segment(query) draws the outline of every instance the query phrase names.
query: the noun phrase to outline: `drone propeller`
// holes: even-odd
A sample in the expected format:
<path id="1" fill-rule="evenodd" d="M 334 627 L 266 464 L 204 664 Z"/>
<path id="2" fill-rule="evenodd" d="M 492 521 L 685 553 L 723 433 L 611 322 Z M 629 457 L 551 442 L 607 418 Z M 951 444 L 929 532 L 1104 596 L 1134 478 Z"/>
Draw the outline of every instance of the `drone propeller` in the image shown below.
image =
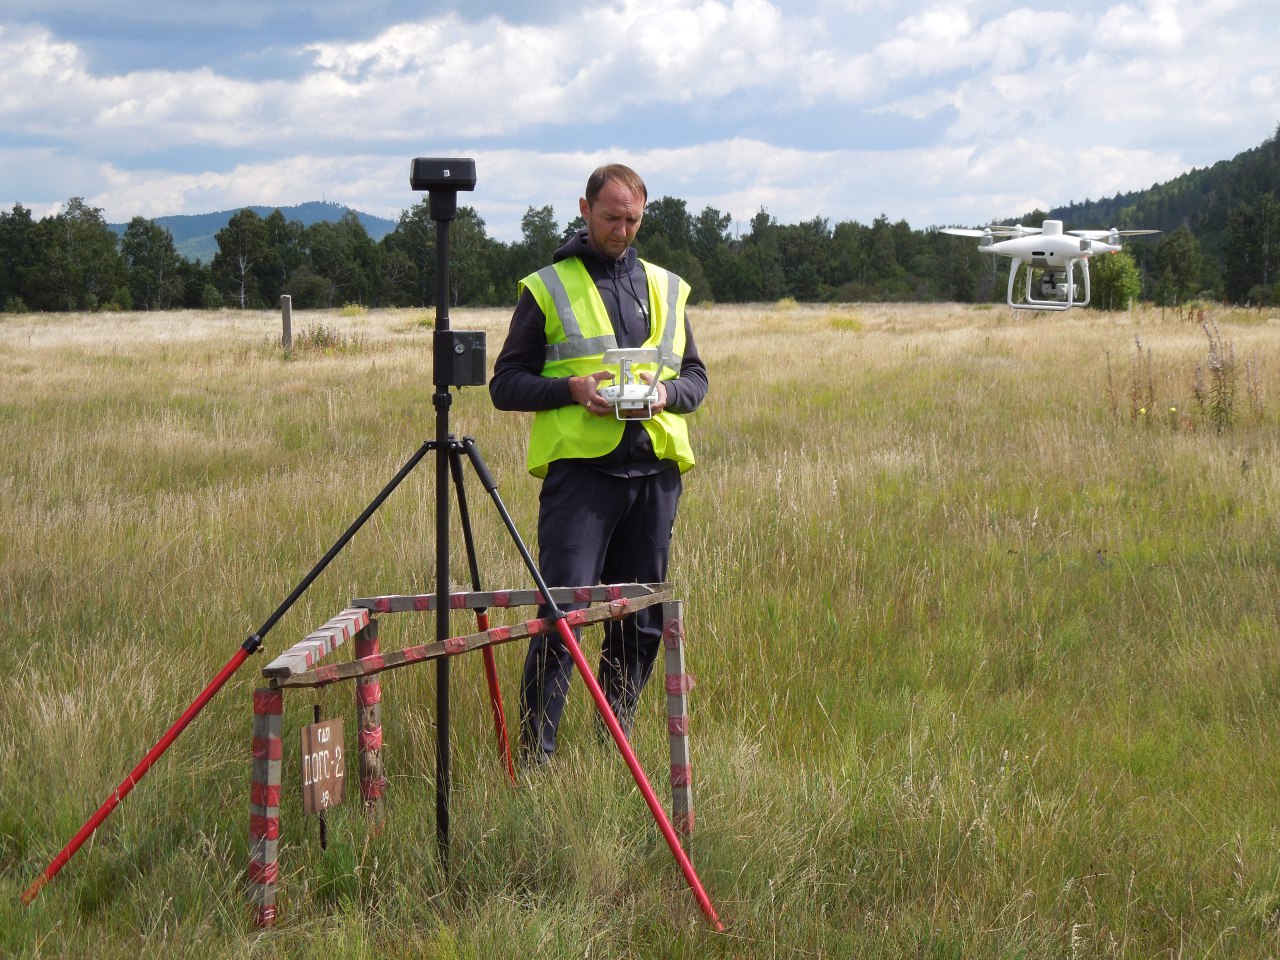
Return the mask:
<path id="1" fill-rule="evenodd" d="M 1114 227 L 1109 230 L 1077 230 L 1067 231 L 1071 234 L 1093 240 L 1101 240 L 1115 243 L 1122 237 L 1149 235 L 1160 233 L 1162 231 L 1151 229 L 1139 229 L 1119 230 Z"/>
<path id="2" fill-rule="evenodd" d="M 942 228 L 939 232 L 951 235 L 979 238 L 988 236 L 999 237 L 1019 237 L 1042 233 L 1041 227 L 1029 227 L 1021 225 L 1003 225 L 995 224 L 983 229 L 949 228 Z"/>

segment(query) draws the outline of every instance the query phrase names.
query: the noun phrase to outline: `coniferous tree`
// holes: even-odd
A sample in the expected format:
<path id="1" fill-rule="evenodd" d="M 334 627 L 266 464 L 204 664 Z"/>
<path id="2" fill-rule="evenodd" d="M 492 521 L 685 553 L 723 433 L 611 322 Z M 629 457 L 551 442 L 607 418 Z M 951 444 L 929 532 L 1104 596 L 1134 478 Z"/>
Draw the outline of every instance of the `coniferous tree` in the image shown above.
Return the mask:
<path id="1" fill-rule="evenodd" d="M 777 227 L 777 237 L 779 257 L 786 284 L 786 294 L 800 301 L 814 302 L 824 298 L 827 290 L 828 278 L 833 274 L 834 260 L 828 221 L 816 216 L 813 220 L 795 225 Z"/>
<path id="2" fill-rule="evenodd" d="M 458 208 L 456 219 L 450 223 L 449 232 L 451 305 L 486 303 L 493 295 L 495 286 L 491 271 L 492 256 L 491 245 L 485 233 L 485 222 L 473 206 Z"/>
<path id="3" fill-rule="evenodd" d="M 264 219 L 265 244 L 262 257 L 255 267 L 254 272 L 264 305 L 271 306 L 278 303 L 282 294 L 292 293 L 291 284 L 296 271 L 305 263 L 305 253 L 303 249 L 303 234 L 305 229 L 300 221 L 287 219 L 280 209 L 275 209 Z"/>
<path id="4" fill-rule="evenodd" d="M 692 221 L 690 229 L 691 233 L 690 242 L 692 251 L 705 266 L 717 253 L 728 248 L 730 241 L 728 230 L 732 220 L 730 214 L 724 214 L 714 207 L 708 206 Z"/>
<path id="5" fill-rule="evenodd" d="M 430 216 L 429 198 L 423 198 L 408 210 L 402 212 L 396 227 L 383 241 L 384 263 L 392 266 L 396 275 L 396 303 L 424 307 L 434 303 L 435 287 L 435 228 Z"/>
<path id="6" fill-rule="evenodd" d="M 554 210 L 551 204 L 536 208 L 529 206 L 521 221 L 521 239 L 515 252 L 514 264 L 517 275 L 513 279 L 517 280 L 550 263 L 555 251 L 563 241 L 555 220 Z"/>
<path id="7" fill-rule="evenodd" d="M 743 240 L 741 257 L 750 270 L 743 277 L 745 287 L 749 287 L 747 301 L 775 301 L 786 295 L 786 280 L 782 264 L 777 234 L 778 223 L 763 207 L 752 219 L 750 232 Z"/>
<path id="8" fill-rule="evenodd" d="M 1202 288 L 1202 276 L 1203 260 L 1199 243 L 1187 228 L 1183 226 L 1161 239 L 1155 251 L 1155 263 L 1157 274 L 1155 293 L 1155 303 L 1164 306 L 1182 306 L 1195 297 Z"/>
<path id="9" fill-rule="evenodd" d="M 1253 204 L 1240 204 L 1230 214 L 1228 237 L 1224 251 L 1223 280 L 1226 298 L 1235 303 L 1252 302 L 1256 303 L 1271 302 L 1280 279 L 1280 205 L 1274 193 L 1269 191 L 1260 195 Z"/>
<path id="10" fill-rule="evenodd" d="M 365 303 L 372 288 L 377 268 L 377 252 L 365 228 L 354 211 L 347 211 L 338 222 L 320 221 L 305 228 L 302 235 L 302 245 L 311 274 L 307 300 L 319 294 L 320 304 L 307 303 L 331 308 L 346 303 Z"/>
<path id="11" fill-rule="evenodd" d="M 565 227 L 561 230 L 560 239 L 561 244 L 568 242 L 573 236 L 586 226 L 586 221 L 579 213 L 566 223 Z"/>
<path id="12" fill-rule="evenodd" d="M 684 200 L 668 196 L 664 196 L 646 203 L 641 231 L 644 242 L 654 243 L 661 239 L 665 244 L 665 249 L 676 251 L 691 249 L 692 241 L 692 225 Z"/>

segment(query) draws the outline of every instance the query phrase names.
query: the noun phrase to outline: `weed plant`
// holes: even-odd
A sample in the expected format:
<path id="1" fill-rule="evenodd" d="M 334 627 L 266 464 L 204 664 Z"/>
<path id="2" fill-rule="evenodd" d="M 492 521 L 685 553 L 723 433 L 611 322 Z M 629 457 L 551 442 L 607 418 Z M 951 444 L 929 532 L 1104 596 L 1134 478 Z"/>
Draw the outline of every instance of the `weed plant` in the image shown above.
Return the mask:
<path id="1" fill-rule="evenodd" d="M 480 658 L 454 661 L 453 859 L 442 872 L 434 844 L 434 672 L 413 667 L 383 675 L 387 818 L 371 831 L 353 801 L 330 812 L 328 851 L 301 812 L 296 734 L 318 701 L 327 717 L 353 711 L 350 685 L 286 695 L 280 922 L 265 932 L 250 927 L 244 896 L 248 843 L 250 695 L 266 657 L 252 658 L 29 909 L 17 897 L 434 427 L 429 330 L 416 312 L 302 313 L 339 348 L 279 350 L 273 314 L 23 315 L 0 317 L 0 590 L 11 634 L 0 653 L 0 955 L 7 957 L 516 957 L 1253 958 L 1280 954 L 1280 660 L 1275 523 L 1280 487 L 1272 382 L 1280 348 L 1266 318 L 1215 316 L 1215 331 L 1251 362 L 1251 413 L 1223 431 L 1193 408 L 1193 371 L 1205 356 L 1202 333 L 1150 311 L 1037 315 L 943 305 L 860 305 L 855 315 L 789 305 L 700 309 L 693 321 L 714 385 L 692 424 L 700 464 L 687 477 L 671 572 L 687 611 L 697 827 L 689 852 L 729 931 L 718 936 L 703 921 L 617 755 L 596 742 L 585 692 L 576 684 L 554 766 L 511 789 L 496 762 Z M 269 658 L 362 595 L 434 591 L 434 478 L 427 467 L 411 476 L 267 638 Z M 532 542 L 538 485 L 522 470 L 528 418 L 493 411 L 482 388 L 456 392 L 455 429 L 477 439 L 514 519 Z M 518 556 L 475 484 L 472 514 L 486 586 L 527 586 Z M 637 755 L 664 794 L 666 739 L 660 690 L 648 690 L 635 733 Z M 1109 359 L 1141 343 L 1129 380 L 1180 411 L 1176 429 L 1126 413 L 1130 385 Z M 431 623 L 408 614 L 381 618 L 384 650 L 430 638 Z M 458 311 L 454 327 L 487 330 L 492 358 L 506 328 L 506 311 Z M 511 719 L 522 650 L 497 650 Z"/>

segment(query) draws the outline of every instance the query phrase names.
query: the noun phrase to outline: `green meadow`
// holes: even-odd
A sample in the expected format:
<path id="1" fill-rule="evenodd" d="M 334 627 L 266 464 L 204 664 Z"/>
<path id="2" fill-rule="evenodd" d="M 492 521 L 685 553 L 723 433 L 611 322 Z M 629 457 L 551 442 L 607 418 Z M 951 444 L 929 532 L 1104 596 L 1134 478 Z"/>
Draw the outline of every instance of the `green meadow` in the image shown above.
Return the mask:
<path id="1" fill-rule="evenodd" d="M 1000 305 L 700 307 L 692 319 L 713 389 L 691 424 L 700 464 L 686 477 L 671 578 L 686 607 L 696 828 L 687 848 L 727 932 L 706 925 L 617 753 L 597 743 L 584 685 L 576 683 L 556 764 L 512 788 L 496 758 L 481 658 L 454 659 L 452 855 L 445 871 L 435 850 L 435 669 L 393 670 L 382 677 L 388 803 L 381 829 L 370 829 L 354 796 L 328 814 L 328 850 L 301 805 L 297 739 L 315 704 L 355 729 L 352 685 L 286 694 L 279 922 L 255 930 L 246 905 L 252 691 L 266 662 L 360 596 L 434 591 L 433 461 L 414 471 L 111 817 L 29 907 L 19 895 L 433 430 L 430 311 L 294 313 L 295 347 L 282 350 L 276 313 L 0 315 L 0 595 L 8 634 L 0 649 L 0 957 L 596 958 L 1257 958 L 1280 954 L 1280 318 L 1264 312 L 1015 313 Z M 455 391 L 453 429 L 476 439 L 515 521 L 533 546 L 538 486 L 522 469 L 528 418 L 494 411 L 483 387 Z M 485 587 L 531 585 L 495 510 L 471 475 L 467 490 Z M 646 691 L 633 743 L 661 799 L 669 798 L 664 701 L 658 683 Z M 428 614 L 381 617 L 384 651 L 434 638 Z M 505 333 L 505 310 L 456 310 L 454 328 L 486 330 L 491 364 Z M 514 721 L 523 643 L 496 648 L 508 718 Z M 456 585 L 467 585 L 457 536 Z"/>

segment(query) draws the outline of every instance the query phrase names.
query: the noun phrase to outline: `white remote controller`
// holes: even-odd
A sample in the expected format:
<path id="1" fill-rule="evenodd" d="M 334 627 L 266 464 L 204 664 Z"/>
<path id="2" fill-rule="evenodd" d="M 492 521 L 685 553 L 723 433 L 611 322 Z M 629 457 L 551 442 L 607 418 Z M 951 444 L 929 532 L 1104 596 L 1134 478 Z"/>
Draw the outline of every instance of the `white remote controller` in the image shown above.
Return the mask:
<path id="1" fill-rule="evenodd" d="M 652 415 L 652 404 L 657 397 L 657 375 L 651 383 L 644 383 L 633 372 L 632 365 L 638 363 L 659 363 L 659 375 L 661 370 L 659 349 L 653 348 L 616 348 L 605 351 L 602 359 L 605 364 L 617 363 L 621 366 L 619 382 L 600 388 L 598 392 L 614 409 L 617 419 L 650 419 Z"/>

